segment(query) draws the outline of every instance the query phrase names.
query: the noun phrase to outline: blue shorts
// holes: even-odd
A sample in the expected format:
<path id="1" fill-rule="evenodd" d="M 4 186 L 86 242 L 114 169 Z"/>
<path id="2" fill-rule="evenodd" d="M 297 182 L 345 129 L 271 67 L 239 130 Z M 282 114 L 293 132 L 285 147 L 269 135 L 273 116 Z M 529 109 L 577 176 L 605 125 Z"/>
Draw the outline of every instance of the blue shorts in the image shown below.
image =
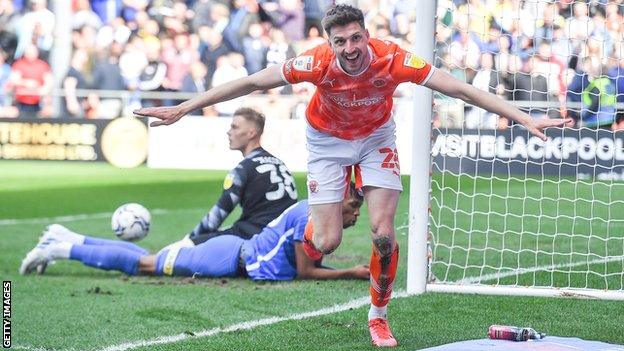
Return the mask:
<path id="1" fill-rule="evenodd" d="M 241 247 L 245 240 L 233 235 L 222 235 L 195 246 L 176 249 L 174 248 L 161 251 L 157 256 L 157 268 L 156 275 L 190 276 L 209 277 L 232 277 L 237 275 L 240 252 Z"/>

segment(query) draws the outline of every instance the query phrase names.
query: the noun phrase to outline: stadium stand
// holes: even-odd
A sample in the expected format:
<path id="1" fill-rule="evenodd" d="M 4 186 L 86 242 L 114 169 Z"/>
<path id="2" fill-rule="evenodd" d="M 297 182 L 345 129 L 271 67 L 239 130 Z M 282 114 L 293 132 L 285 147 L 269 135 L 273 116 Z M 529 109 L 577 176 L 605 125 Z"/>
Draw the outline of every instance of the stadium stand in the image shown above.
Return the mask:
<path id="1" fill-rule="evenodd" d="M 53 82 L 56 89 L 42 89 L 39 93 L 65 96 L 59 109 L 52 111 L 50 98 L 39 98 L 39 117 L 62 116 L 96 118 L 114 118 L 140 106 L 172 105 L 196 92 L 227 81 L 232 77 L 255 72 L 269 65 L 279 63 L 323 41 L 319 20 L 325 9 L 336 1 L 280 0 L 166 0 L 160 1 L 72 0 L 71 49 L 87 54 L 86 61 L 76 67 L 73 61 L 62 68 L 70 79 Z M 597 119 L 614 120 L 616 102 L 624 102 L 624 75 L 620 58 L 621 44 L 617 39 L 623 32 L 623 7 L 617 2 L 558 1 L 554 3 L 507 0 L 440 0 L 438 6 L 436 46 L 438 60 L 435 65 L 476 86 L 496 93 L 502 98 L 515 101 L 535 118 L 554 117 L 568 114 L 577 120 L 590 117 L 581 115 L 580 109 L 564 108 L 566 101 L 592 105 L 588 97 L 583 101 L 583 92 L 599 83 L 607 86 L 604 93 L 614 95 L 616 100 L 609 107 L 602 101 L 600 111 L 586 110 L 598 120 L 585 126 L 610 126 Z M 0 112 L 3 117 L 17 117 L 20 104 L 15 63 L 20 60 L 29 43 L 38 47 L 40 59 L 50 64 L 55 16 L 54 3 L 43 0 L 0 0 Z M 360 0 L 351 2 L 364 10 L 368 28 L 372 36 L 397 41 L 404 47 L 411 47 L 416 39 L 413 27 L 416 10 L 416 2 L 404 0 Z M 442 96 L 435 96 L 441 104 L 434 121 L 438 126 L 504 128 L 508 123 Z M 293 96 L 283 118 L 298 117 L 299 102 L 305 99 L 312 90 L 304 86 L 269 93 Z M 207 116 L 228 116 L 236 106 L 221 106 L 196 112 Z M 399 95 L 410 96 L 411 89 L 399 89 Z M 84 88 L 107 91 L 95 94 Z"/>

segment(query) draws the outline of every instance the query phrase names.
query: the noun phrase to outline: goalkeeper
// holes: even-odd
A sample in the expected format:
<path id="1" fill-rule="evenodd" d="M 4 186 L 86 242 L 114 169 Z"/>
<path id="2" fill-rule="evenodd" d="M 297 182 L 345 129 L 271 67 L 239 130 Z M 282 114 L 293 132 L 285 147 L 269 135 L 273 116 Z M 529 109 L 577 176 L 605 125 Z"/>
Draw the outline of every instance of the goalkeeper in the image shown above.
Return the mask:
<path id="1" fill-rule="evenodd" d="M 304 254 L 302 242 L 306 225 L 309 221 L 309 206 L 307 201 L 300 201 L 286 210 L 259 233 L 247 241 L 237 236 L 224 234 L 210 239 L 198 245 L 187 247 L 176 246 L 164 249 L 155 255 L 149 255 L 148 251 L 135 244 L 129 242 L 96 238 L 76 233 L 58 224 L 49 225 L 35 248 L 27 254 L 20 267 L 20 274 L 28 274 L 36 270 L 42 274 L 49 262 L 61 259 L 69 259 L 79 261 L 88 266 L 105 270 L 117 270 L 130 275 L 156 275 L 214 277 L 248 276 L 252 280 L 334 279 L 369 279 L 369 267 L 361 265 L 346 269 L 332 269 L 322 266 L 320 260 L 314 261 Z M 349 193 L 342 203 L 343 228 L 352 227 L 356 222 L 363 199 L 355 188 L 355 184 L 351 183 L 349 187 Z"/>
<path id="2" fill-rule="evenodd" d="M 389 348 L 398 345 L 387 322 L 387 309 L 396 273 L 399 251 L 395 240 L 394 219 L 402 187 L 395 137 L 395 124 L 392 117 L 393 93 L 399 84 L 408 81 L 431 88 L 522 124 L 532 133 L 545 140 L 543 130 L 548 127 L 564 125 L 565 119 L 534 119 L 493 95 L 475 88 L 432 66 L 420 58 L 391 42 L 370 38 L 365 26 L 363 11 L 348 5 L 336 5 L 329 9 L 322 21 L 329 42 L 313 48 L 279 65 L 273 65 L 252 75 L 213 88 L 194 98 L 172 107 L 141 108 L 134 113 L 138 115 L 159 118 L 152 126 L 172 124 L 191 111 L 248 94 L 257 90 L 266 90 L 288 84 L 310 82 L 317 87 L 306 111 L 308 162 L 308 195 L 314 228 L 307 231 L 304 247 L 311 258 L 316 258 L 336 250 L 342 239 L 342 197 L 345 187 L 343 181 L 351 165 L 359 165 L 356 171 L 356 182 L 362 184 L 369 211 L 373 248 L 370 261 L 371 277 L 371 304 L 368 316 L 368 325 L 373 345 Z M 433 40 L 427 36 L 421 40 Z"/>
<path id="3" fill-rule="evenodd" d="M 296 186 L 289 170 L 282 161 L 262 148 L 260 141 L 265 126 L 265 116 L 252 108 L 241 108 L 234 113 L 228 135 L 230 149 L 240 151 L 244 158 L 226 177 L 223 184 L 223 191 L 218 201 L 201 220 L 192 231 L 180 244 L 191 243 L 198 244 L 218 235 L 229 234 L 236 235 L 246 239 L 259 232 L 269 223 L 297 201 L 297 193 Z M 220 231 L 219 228 L 223 222 L 239 203 L 242 210 L 241 216 L 230 228 Z"/>

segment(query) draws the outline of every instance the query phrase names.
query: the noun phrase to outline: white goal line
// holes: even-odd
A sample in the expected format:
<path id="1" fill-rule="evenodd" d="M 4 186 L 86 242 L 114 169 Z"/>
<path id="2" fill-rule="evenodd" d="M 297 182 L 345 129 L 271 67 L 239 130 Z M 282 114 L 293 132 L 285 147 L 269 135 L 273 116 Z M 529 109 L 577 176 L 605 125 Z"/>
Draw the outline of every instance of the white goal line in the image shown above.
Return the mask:
<path id="1" fill-rule="evenodd" d="M 370 296 L 355 299 L 345 303 L 314 311 L 294 314 L 282 317 L 271 317 L 245 322 L 237 323 L 227 327 L 208 329 L 197 332 L 192 335 L 184 333 L 156 338 L 125 343 L 111 346 L 101 349 L 101 351 L 123 351 L 148 346 L 173 343 L 189 339 L 193 339 L 212 336 L 217 334 L 226 333 L 243 330 L 249 330 L 259 326 L 266 326 L 281 322 L 295 320 L 300 320 L 341 312 L 360 307 L 370 304 Z M 409 296 L 404 290 L 393 293 L 393 299 Z"/>
<path id="2" fill-rule="evenodd" d="M 497 279 L 501 279 L 506 277 L 541 271 L 546 271 L 563 268 L 568 268 L 585 265 L 589 265 L 619 261 L 624 261 L 624 256 L 612 256 L 610 257 L 601 258 L 588 261 L 581 261 L 559 264 L 539 266 L 530 268 L 520 268 L 508 271 L 496 273 L 487 274 L 480 276 L 465 278 L 454 282 L 451 284 L 469 284 L 482 282 Z"/>
<path id="3" fill-rule="evenodd" d="M 29 224 L 49 224 L 61 222 L 67 222 L 87 220 L 109 218 L 112 216 L 113 212 L 103 212 L 101 213 L 85 214 L 51 217 L 30 218 L 16 219 L 0 219 L 0 226 L 5 226 Z M 188 208 L 186 209 L 171 210 L 163 209 L 156 209 L 150 210 L 151 213 L 159 215 L 177 212 L 182 212 L 200 210 L 200 208 Z"/>

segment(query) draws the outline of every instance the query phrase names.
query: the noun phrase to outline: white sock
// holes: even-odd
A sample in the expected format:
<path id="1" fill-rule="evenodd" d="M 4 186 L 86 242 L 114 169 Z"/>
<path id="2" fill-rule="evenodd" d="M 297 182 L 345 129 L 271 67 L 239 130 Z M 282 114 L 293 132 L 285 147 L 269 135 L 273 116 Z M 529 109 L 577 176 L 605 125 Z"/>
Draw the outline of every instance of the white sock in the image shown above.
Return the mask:
<path id="1" fill-rule="evenodd" d="M 56 227 L 54 227 L 54 231 L 62 240 L 62 241 L 77 245 L 83 245 L 85 240 L 85 235 L 74 232 L 64 227 L 60 226 Z"/>
<path id="2" fill-rule="evenodd" d="M 54 260 L 55 259 L 69 259 L 70 257 L 71 247 L 72 249 L 73 244 L 69 242 L 57 242 L 52 244 L 51 244 L 49 249 L 50 251 L 50 258 Z"/>
<path id="3" fill-rule="evenodd" d="M 387 305 L 382 307 L 378 307 L 372 304 L 371 304 L 368 315 L 368 320 L 371 320 L 377 318 L 387 319 Z"/>
<path id="4" fill-rule="evenodd" d="M 83 245 L 85 240 L 85 235 L 80 234 L 73 232 L 68 232 L 63 234 L 64 241 L 75 245 Z"/>

